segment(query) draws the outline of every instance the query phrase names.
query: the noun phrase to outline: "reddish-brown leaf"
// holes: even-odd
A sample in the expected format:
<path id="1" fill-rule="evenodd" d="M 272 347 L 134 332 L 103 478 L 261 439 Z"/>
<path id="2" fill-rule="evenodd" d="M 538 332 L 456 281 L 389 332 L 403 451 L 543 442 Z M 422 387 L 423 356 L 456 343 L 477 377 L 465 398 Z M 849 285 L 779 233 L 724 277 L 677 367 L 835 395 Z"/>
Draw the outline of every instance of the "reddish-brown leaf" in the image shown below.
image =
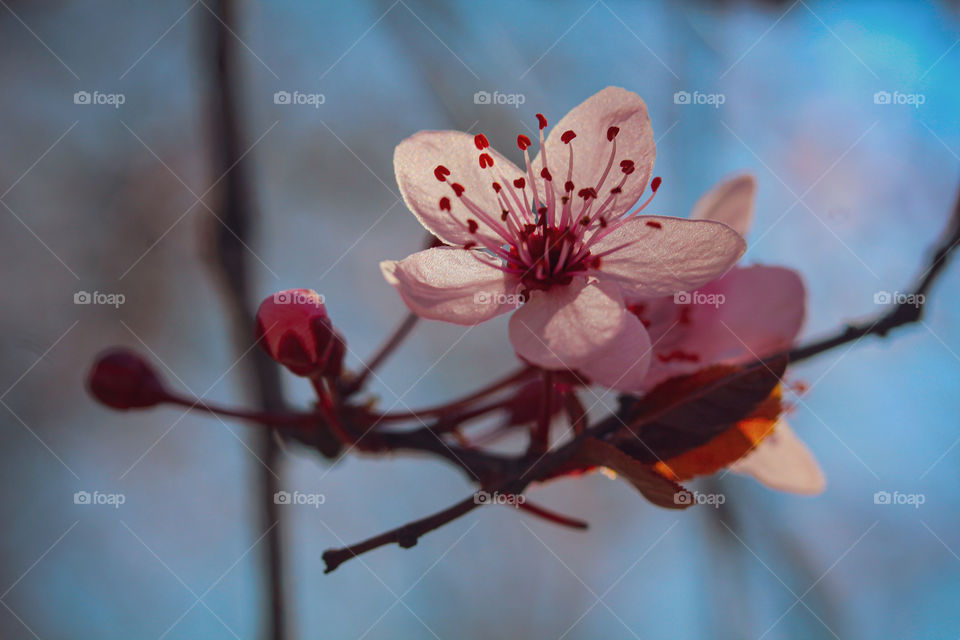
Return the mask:
<path id="1" fill-rule="evenodd" d="M 740 368 L 722 365 L 707 368 L 693 374 L 673 378 L 657 386 L 633 407 L 628 423 L 639 425 L 622 430 L 612 441 L 617 447 L 640 461 L 649 464 L 671 459 L 707 443 L 748 417 L 775 419 L 780 411 L 779 402 L 767 403 L 782 378 L 787 362 L 784 358 L 769 363 Z M 645 416 L 658 416 L 645 423 Z"/>
<path id="2" fill-rule="evenodd" d="M 782 408 L 781 401 L 781 389 L 779 385 L 751 416 L 738 422 L 732 427 L 722 432 L 707 443 L 669 459 L 655 463 L 654 469 L 673 481 L 685 481 L 701 475 L 713 474 L 729 466 L 751 451 L 765 438 L 772 433 Z"/>
<path id="3" fill-rule="evenodd" d="M 688 490 L 653 470 L 649 465 L 641 463 L 608 443 L 592 438 L 586 438 L 571 462 L 592 466 L 606 467 L 629 481 L 647 500 L 658 506 L 671 509 L 685 509 L 694 503 L 693 496 Z"/>

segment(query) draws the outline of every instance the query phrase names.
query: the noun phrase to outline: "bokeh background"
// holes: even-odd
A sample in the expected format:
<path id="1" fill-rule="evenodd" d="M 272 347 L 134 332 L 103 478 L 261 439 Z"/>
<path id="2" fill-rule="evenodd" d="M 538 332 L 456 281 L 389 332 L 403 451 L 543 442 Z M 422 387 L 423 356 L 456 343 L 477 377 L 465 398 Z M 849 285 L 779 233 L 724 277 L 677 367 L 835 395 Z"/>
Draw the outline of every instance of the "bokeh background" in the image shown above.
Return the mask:
<path id="1" fill-rule="evenodd" d="M 251 257 L 257 295 L 301 285 L 321 291 L 355 354 L 369 354 L 405 311 L 378 271 L 378 260 L 403 257 L 421 245 L 423 232 L 399 199 L 391 168 L 394 145 L 420 128 L 480 129 L 503 151 L 543 113 L 553 120 L 607 84 L 623 86 L 645 96 L 658 139 L 656 212 L 684 216 L 699 195 L 724 176 L 746 169 L 759 179 L 757 216 L 745 262 L 789 265 L 803 274 L 809 290 L 807 337 L 877 312 L 875 292 L 905 290 L 946 221 L 959 183 L 960 17 L 952 4 L 902 2 L 435 2 L 420 0 L 333 2 L 241 2 L 238 29 L 250 185 L 260 217 Z M 0 635 L 4 638 L 260 638 L 264 625 L 263 534 L 255 498 L 260 467 L 249 426 L 166 409 L 120 415 L 95 405 L 81 388 L 86 365 L 105 346 L 124 343 L 156 359 L 174 385 L 223 403 L 251 406 L 249 387 L 224 315 L 224 298 L 210 268 L 209 240 L 218 223 L 198 201 L 219 177 L 211 167 L 209 104 L 210 11 L 202 0 L 153 3 L 1 0 L 0 5 L 0 297 L 0 515 Z M 816 499 L 778 494 L 733 474 L 698 487 L 727 495 L 724 506 L 674 514 L 648 505 L 627 486 L 600 476 L 533 489 L 538 502 L 591 521 L 589 533 L 559 529 L 503 507 L 480 510 L 422 539 L 412 551 L 386 547 L 325 576 L 320 554 L 447 506 L 472 490 L 459 472 L 427 458 L 345 459 L 332 466 L 308 451 L 289 446 L 275 470 L 288 490 L 325 494 L 322 507 L 288 507 L 282 523 L 291 633 L 302 638 L 953 638 L 960 635 L 960 394 L 960 269 L 955 264 L 936 285 L 923 324 L 831 352 L 791 371 L 811 387 L 791 419 L 828 474 L 829 489 Z M 417 407 L 456 395 L 515 366 L 502 319 L 471 330 L 434 323 L 422 325 L 373 385 L 384 407 Z M 74 492 L 123 493 L 121 507 L 73 504 Z M 924 495 L 921 507 L 874 504 L 877 490 Z M 79 291 L 123 294 L 120 307 L 74 304 Z M 276 91 L 323 94 L 321 106 L 274 104 Z M 123 94 L 123 105 L 74 104 L 77 91 Z M 723 105 L 677 103 L 677 92 L 723 95 Z M 523 105 L 476 103 L 477 91 L 522 97 Z M 305 405 L 309 389 L 289 377 L 288 398 Z M 891 105 L 874 102 L 879 91 L 891 93 Z"/>

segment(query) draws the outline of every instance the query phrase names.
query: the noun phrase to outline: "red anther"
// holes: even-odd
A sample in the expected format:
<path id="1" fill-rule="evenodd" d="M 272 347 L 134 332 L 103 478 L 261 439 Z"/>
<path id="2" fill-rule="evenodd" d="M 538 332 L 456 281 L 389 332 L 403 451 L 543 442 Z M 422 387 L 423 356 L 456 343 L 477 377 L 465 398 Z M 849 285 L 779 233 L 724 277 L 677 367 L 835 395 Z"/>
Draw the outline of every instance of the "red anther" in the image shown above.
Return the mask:
<path id="1" fill-rule="evenodd" d="M 502 186 L 497 182 L 493 182 L 492 185 L 493 188 L 496 193 L 500 193 L 501 189 L 502 191 Z"/>
<path id="2" fill-rule="evenodd" d="M 481 168 L 487 168 L 493 166 L 494 162 L 492 156 L 486 153 L 482 153 L 479 157 L 479 164 Z"/>
<path id="3" fill-rule="evenodd" d="M 544 130 L 548 125 L 547 120 L 543 114 L 537 113 L 536 115 L 539 125 L 539 129 Z"/>
<path id="4" fill-rule="evenodd" d="M 509 215 L 509 211 L 507 210 L 502 210 L 501 216 L 501 220 L 505 222 L 508 219 Z"/>
<path id="5" fill-rule="evenodd" d="M 482 150 L 490 146 L 488 140 L 484 134 L 477 134 L 474 139 L 475 144 L 478 150 Z"/>
<path id="6" fill-rule="evenodd" d="M 451 186 L 456 196 L 459 197 L 463 194 L 465 190 L 463 186 L 458 183 L 452 183 Z"/>
<path id="7" fill-rule="evenodd" d="M 612 126 L 608 128 L 606 135 L 608 140 L 609 141 L 613 141 L 620 131 L 619 127 Z"/>
<path id="8" fill-rule="evenodd" d="M 473 219 L 468 219 L 467 221 L 468 231 L 472 234 L 477 232 L 479 224 Z"/>
<path id="9" fill-rule="evenodd" d="M 601 228 L 606 228 L 608 225 L 607 221 L 605 217 L 602 216 L 597 219 Z M 597 266 L 599 266 L 599 258 L 597 258 Z"/>
<path id="10" fill-rule="evenodd" d="M 475 248 L 477 245 L 477 243 L 473 241 L 469 241 L 463 245 L 464 250 L 469 250 Z"/>
<path id="11" fill-rule="evenodd" d="M 596 198 L 597 196 L 596 192 L 594 188 L 584 188 L 577 192 L 579 197 L 586 199 L 592 198 Z"/>
<path id="12" fill-rule="evenodd" d="M 444 182 L 446 180 L 446 176 L 450 175 L 450 171 L 446 167 L 442 165 L 438 165 L 434 170 L 434 174 L 438 181 Z"/>
<path id="13" fill-rule="evenodd" d="M 660 222 L 656 221 L 648 221 L 644 224 L 649 227 L 657 229 L 662 229 L 662 225 Z"/>
<path id="14" fill-rule="evenodd" d="M 101 403 L 115 409 L 144 408 L 154 406 L 170 397 L 156 371 L 139 354 L 121 347 L 100 354 L 87 376 L 87 387 L 91 394 Z"/>
<path id="15" fill-rule="evenodd" d="M 548 209 L 546 206 L 540 206 L 537 211 L 539 215 L 543 216 L 547 213 Z"/>
<path id="16" fill-rule="evenodd" d="M 628 159 L 620 161 L 620 167 L 622 172 L 626 175 L 632 174 L 635 170 L 635 166 L 633 161 Z"/>
<path id="17" fill-rule="evenodd" d="M 525 150 L 531 146 L 531 141 L 526 135 L 520 134 L 517 138 L 517 144 L 520 150 Z"/>
<path id="18" fill-rule="evenodd" d="M 525 186 L 525 178 L 521 177 L 514 180 L 513 183 L 514 186 L 519 189 L 523 189 Z"/>
<path id="19" fill-rule="evenodd" d="M 541 170 L 540 174 L 543 179 L 550 181 L 552 180 L 552 177 L 550 173 L 546 167 L 545 167 Z"/>
<path id="20" fill-rule="evenodd" d="M 568 144 L 576 137 L 576 133 L 572 130 L 566 130 L 561 136 L 561 140 L 564 144 Z"/>
<path id="21" fill-rule="evenodd" d="M 622 188 L 618 186 L 611 189 L 610 188 L 610 193 L 615 195 L 618 194 L 622 193 Z"/>
<path id="22" fill-rule="evenodd" d="M 589 216 L 583 216 L 579 221 L 581 225 L 587 225 L 590 221 L 590 220 Z"/>
<path id="23" fill-rule="evenodd" d="M 662 180 L 660 176 L 653 178 L 652 182 L 651 183 L 651 188 L 653 192 L 656 192 L 659 188 L 661 184 Z"/>
<path id="24" fill-rule="evenodd" d="M 447 211 L 451 211 L 451 203 L 448 197 L 442 197 L 439 202 L 439 209 Z"/>
<path id="25" fill-rule="evenodd" d="M 575 186 L 573 182 L 568 180 L 564 183 L 564 188 L 566 192 L 571 192 L 574 190 Z"/>

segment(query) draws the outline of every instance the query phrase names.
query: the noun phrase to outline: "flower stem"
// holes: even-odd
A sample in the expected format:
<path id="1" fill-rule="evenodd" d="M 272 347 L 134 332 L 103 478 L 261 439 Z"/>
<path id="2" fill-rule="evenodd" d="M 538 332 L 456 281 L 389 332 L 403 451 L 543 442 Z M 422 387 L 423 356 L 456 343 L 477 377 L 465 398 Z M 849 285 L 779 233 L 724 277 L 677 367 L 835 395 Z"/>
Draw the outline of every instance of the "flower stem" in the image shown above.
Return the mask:
<path id="1" fill-rule="evenodd" d="M 534 371 L 531 367 L 525 367 L 504 377 L 473 393 L 451 402 L 436 406 L 415 410 L 380 414 L 375 417 L 379 422 L 390 422 L 410 420 L 414 420 L 418 418 L 448 415 L 466 407 L 479 400 L 526 378 Z"/>
<path id="2" fill-rule="evenodd" d="M 359 440 L 345 428 L 339 418 L 333 395 L 327 387 L 324 378 L 317 376 L 311 378 L 311 382 L 318 396 L 319 400 L 318 408 L 326 420 L 329 428 L 336 438 L 346 445 L 350 446 L 357 445 Z"/>
<path id="3" fill-rule="evenodd" d="M 415 314 L 410 312 L 392 334 L 372 357 L 369 362 L 363 364 L 364 370 L 353 380 L 343 387 L 342 394 L 348 396 L 356 392 L 362 388 L 370 374 L 382 364 L 410 333 L 420 318 Z"/>
<path id="4" fill-rule="evenodd" d="M 543 392 L 541 406 L 541 413 L 538 422 L 531 431 L 531 435 L 528 453 L 536 455 L 541 454 L 547 451 L 549 444 L 549 434 L 552 411 L 553 389 L 553 372 L 548 370 L 542 371 L 543 387 Z"/>
<path id="5" fill-rule="evenodd" d="M 589 525 L 587 522 L 560 514 L 536 505 L 528 500 L 518 504 L 518 508 L 558 525 L 565 526 L 576 529 L 587 529 Z"/>
<path id="6" fill-rule="evenodd" d="M 571 390 L 564 395 L 564 404 L 569 419 L 575 435 L 579 435 L 588 427 L 587 412 L 574 390 Z"/>
<path id="7" fill-rule="evenodd" d="M 317 424 L 324 417 L 319 413 L 256 412 L 239 409 L 232 409 L 216 405 L 212 405 L 201 399 L 192 399 L 181 396 L 171 395 L 166 402 L 193 409 L 201 410 L 210 414 L 241 419 L 269 426 L 279 426 L 298 425 L 307 426 Z"/>

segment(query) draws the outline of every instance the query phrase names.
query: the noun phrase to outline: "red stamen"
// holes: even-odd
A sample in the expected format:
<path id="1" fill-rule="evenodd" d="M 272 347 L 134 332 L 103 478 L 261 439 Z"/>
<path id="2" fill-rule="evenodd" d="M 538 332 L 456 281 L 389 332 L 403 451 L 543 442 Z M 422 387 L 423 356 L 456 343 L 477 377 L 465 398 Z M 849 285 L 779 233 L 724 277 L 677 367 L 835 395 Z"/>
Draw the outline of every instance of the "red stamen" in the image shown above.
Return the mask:
<path id="1" fill-rule="evenodd" d="M 482 150 L 490 146 L 487 138 L 482 134 L 477 134 L 474 139 L 475 144 L 478 150 Z"/>
<path id="2" fill-rule="evenodd" d="M 564 144 L 568 144 L 576 137 L 576 133 L 571 130 L 566 130 L 561 136 L 561 140 Z"/>
<path id="3" fill-rule="evenodd" d="M 622 160 L 620 164 L 621 171 L 626 175 L 632 174 L 635 170 L 635 166 L 633 160 Z"/>
<path id="4" fill-rule="evenodd" d="M 539 125 L 539 129 L 544 130 L 548 125 L 547 120 L 543 114 L 537 113 L 536 115 Z"/>
<path id="5" fill-rule="evenodd" d="M 478 229 L 478 224 L 475 220 L 471 219 L 467 219 L 468 230 L 471 234 L 476 232 Z"/>
<path id="6" fill-rule="evenodd" d="M 660 222 L 656 221 L 648 221 L 644 224 L 649 227 L 657 229 L 662 229 L 662 225 Z"/>
<path id="7" fill-rule="evenodd" d="M 459 197 L 463 194 L 465 190 L 463 186 L 458 183 L 452 183 L 451 186 L 456 196 Z"/>
<path id="8" fill-rule="evenodd" d="M 447 211 L 451 211 L 451 203 L 449 197 L 442 197 L 439 202 L 439 209 Z"/>
<path id="9" fill-rule="evenodd" d="M 446 176 L 450 175 L 450 171 L 446 167 L 442 165 L 438 165 L 434 170 L 434 174 L 438 181 L 444 182 L 446 180 Z"/>
<path id="10" fill-rule="evenodd" d="M 493 166 L 494 162 L 492 156 L 486 153 L 482 153 L 479 157 L 479 162 L 480 168 L 487 168 Z"/>
<path id="11" fill-rule="evenodd" d="M 516 179 L 513 182 L 514 186 L 519 189 L 523 189 L 525 186 L 525 178 L 521 177 Z"/>
<path id="12" fill-rule="evenodd" d="M 517 144 L 520 150 L 525 150 L 531 146 L 531 141 L 526 135 L 520 134 L 517 138 Z"/>
<path id="13" fill-rule="evenodd" d="M 552 181 L 552 177 L 550 173 L 546 167 L 544 167 L 541 171 L 540 175 L 544 179 L 550 181 Z"/>
<path id="14" fill-rule="evenodd" d="M 612 126 L 607 129 L 607 137 L 608 141 L 612 141 L 618 134 L 620 130 L 619 127 Z"/>
<path id="15" fill-rule="evenodd" d="M 660 178 L 659 176 L 654 178 L 653 179 L 651 183 L 651 188 L 653 192 L 656 192 L 659 188 L 662 182 L 661 176 Z"/>

